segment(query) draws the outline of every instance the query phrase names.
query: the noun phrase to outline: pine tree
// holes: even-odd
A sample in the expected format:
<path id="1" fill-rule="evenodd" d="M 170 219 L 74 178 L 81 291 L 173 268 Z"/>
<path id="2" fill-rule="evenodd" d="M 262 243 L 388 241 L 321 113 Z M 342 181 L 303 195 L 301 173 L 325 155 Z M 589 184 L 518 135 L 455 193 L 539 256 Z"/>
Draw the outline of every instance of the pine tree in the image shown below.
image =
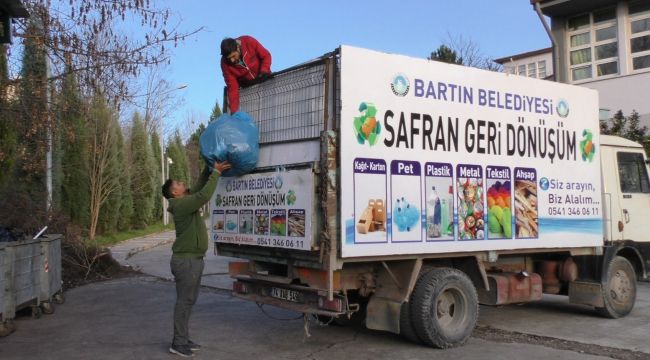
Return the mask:
<path id="1" fill-rule="evenodd" d="M 75 224 L 86 229 L 89 225 L 90 215 L 89 211 L 90 205 L 89 175 L 90 147 L 89 138 L 90 134 L 88 126 L 84 117 L 85 105 L 78 90 L 77 82 L 74 75 L 70 74 L 63 79 L 62 89 L 56 101 L 57 119 L 61 143 L 61 165 L 62 170 L 61 189 L 61 203 L 60 210 Z"/>
<path id="2" fill-rule="evenodd" d="M 132 173 L 131 186 L 134 206 L 133 225 L 137 228 L 143 228 L 147 226 L 151 218 L 155 202 L 154 198 L 158 193 L 155 188 L 157 182 L 154 178 L 155 174 L 155 166 L 152 151 L 142 118 L 137 112 L 133 117 L 130 144 Z"/>
<path id="3" fill-rule="evenodd" d="M 0 135 L 3 140 L 0 149 L 8 148 L 12 153 L 12 161 L 2 161 L 3 167 L 7 167 L 3 174 L 3 185 L 0 189 L 0 198 L 2 202 L 0 209 L 0 219 L 4 225 L 18 227 L 29 233 L 37 232 L 49 219 L 46 207 L 50 204 L 47 197 L 45 178 L 46 170 L 46 155 L 48 147 L 48 137 L 49 121 L 47 109 L 47 66 L 43 38 L 44 33 L 39 16 L 32 16 L 27 22 L 24 33 L 20 77 L 16 91 L 16 99 L 11 101 L 11 113 L 1 122 L 9 121 L 11 125 L 1 126 L 11 130 L 5 135 Z M 4 138 L 9 139 L 5 144 Z"/>
<path id="4" fill-rule="evenodd" d="M 456 51 L 445 45 L 440 45 L 440 47 L 430 54 L 428 59 L 448 63 L 454 64 L 463 65 L 463 58 L 457 55 Z"/>
<path id="5" fill-rule="evenodd" d="M 47 69 L 46 54 L 44 46 L 44 32 L 42 24 L 38 15 L 29 19 L 25 33 L 21 75 L 19 103 L 20 119 L 18 126 L 17 133 L 22 134 L 20 143 L 19 156 L 17 160 L 19 166 L 18 175 L 20 183 L 25 186 L 34 199 L 43 196 L 45 187 L 45 161 L 48 148 L 48 139 L 47 134 L 49 123 L 47 108 Z"/>
<path id="6" fill-rule="evenodd" d="M 162 149 L 160 145 L 160 138 L 155 130 L 151 136 L 151 145 L 153 157 L 154 157 L 155 171 L 154 177 L 156 185 L 154 193 L 156 194 L 154 197 L 154 210 L 152 214 L 152 219 L 154 222 L 162 219 L 162 198 L 161 191 L 158 191 L 162 183 L 162 171 L 165 169 L 162 169 L 162 155 L 161 153 Z"/>
<path id="7" fill-rule="evenodd" d="M 634 109 L 631 115 L 626 117 L 621 110 L 618 110 L 612 118 L 608 120 L 600 120 L 600 130 L 601 134 L 617 136 L 625 138 L 636 142 L 642 144 L 647 136 L 648 128 L 649 127 L 640 125 L 640 118 L 638 113 Z"/>
<path id="8" fill-rule="evenodd" d="M 219 104 L 218 100 L 217 100 L 212 110 L 209 121 L 211 122 L 216 120 L 217 119 L 222 115 L 222 111 Z"/>
<path id="9" fill-rule="evenodd" d="M 109 130 L 113 132 L 111 137 L 116 139 L 108 144 L 111 155 L 109 158 L 107 166 L 115 170 L 115 175 L 117 179 L 114 189 L 107 197 L 100 210 L 100 214 L 99 229 L 101 234 L 110 234 L 114 233 L 118 230 L 118 226 L 122 204 L 124 185 L 122 181 L 122 175 L 126 166 L 122 161 L 123 139 L 117 117 L 115 116 L 111 118 L 112 123 Z"/>
<path id="10" fill-rule="evenodd" d="M 59 119 L 52 113 L 52 126 L 51 128 L 52 144 L 51 154 L 52 158 L 51 172 L 52 176 L 52 210 L 58 212 L 62 212 L 62 186 L 64 178 L 63 165 L 63 148 L 66 134 L 61 130 Z"/>
<path id="11" fill-rule="evenodd" d="M 118 140 L 119 148 L 118 156 L 119 162 L 123 165 L 121 169 L 120 182 L 122 186 L 120 207 L 117 215 L 118 219 L 117 226 L 118 230 L 123 231 L 127 230 L 131 228 L 131 222 L 134 211 L 134 206 L 132 194 L 131 174 L 132 170 L 128 163 L 128 150 L 125 144 L 124 138 L 121 131 L 120 131 Z"/>
<path id="12" fill-rule="evenodd" d="M 201 134 L 205 131 L 206 127 L 205 125 L 201 123 L 198 128 L 190 137 L 187 142 L 186 146 L 186 152 L 190 171 L 188 176 L 193 180 L 198 179 L 201 172 L 205 163 L 200 153 L 200 144 L 199 142 Z"/>
<path id="13" fill-rule="evenodd" d="M 635 110 L 633 110 L 631 115 L 626 118 L 627 122 L 627 127 L 625 131 L 624 137 L 631 140 L 636 142 L 642 144 L 646 136 L 648 130 L 647 126 L 640 126 L 640 118 L 638 112 Z"/>
<path id="14" fill-rule="evenodd" d="M 189 165 L 187 155 L 179 132 L 177 131 L 172 139 L 167 151 L 169 156 L 172 160 L 169 170 L 169 178 L 179 181 L 182 181 L 189 185 L 191 180 L 189 177 Z"/>
<path id="15" fill-rule="evenodd" d="M 615 114 L 613 118 L 611 120 L 612 125 L 609 129 L 609 134 L 612 135 L 616 136 L 620 136 L 622 137 L 624 133 L 626 125 L 626 119 L 624 115 L 623 114 L 622 110 L 618 110 Z"/>
<path id="16" fill-rule="evenodd" d="M 16 152 L 17 140 L 16 132 L 14 128 L 14 124 L 11 122 L 12 116 L 12 104 L 7 95 L 7 91 L 9 86 L 8 79 L 8 67 L 6 49 L 5 44 L 0 44 L 0 185 L 6 179 L 13 166 Z"/>

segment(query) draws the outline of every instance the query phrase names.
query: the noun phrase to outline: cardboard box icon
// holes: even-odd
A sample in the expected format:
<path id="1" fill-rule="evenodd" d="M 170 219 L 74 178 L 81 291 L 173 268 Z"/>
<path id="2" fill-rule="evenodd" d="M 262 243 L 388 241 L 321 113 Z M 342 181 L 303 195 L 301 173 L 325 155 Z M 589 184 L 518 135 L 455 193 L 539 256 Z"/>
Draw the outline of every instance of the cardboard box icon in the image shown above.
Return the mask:
<path id="1" fill-rule="evenodd" d="M 376 231 L 386 231 L 386 211 L 383 199 L 370 199 L 368 202 L 368 206 L 364 210 L 359 219 L 356 226 L 358 233 L 363 234 Z"/>

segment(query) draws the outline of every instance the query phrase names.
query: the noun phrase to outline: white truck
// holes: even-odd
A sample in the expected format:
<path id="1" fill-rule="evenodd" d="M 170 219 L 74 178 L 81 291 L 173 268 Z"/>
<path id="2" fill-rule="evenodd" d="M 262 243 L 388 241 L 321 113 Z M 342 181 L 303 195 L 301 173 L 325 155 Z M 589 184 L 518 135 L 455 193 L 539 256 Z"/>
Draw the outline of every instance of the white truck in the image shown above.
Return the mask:
<path id="1" fill-rule="evenodd" d="M 317 59 L 279 72 L 271 80 L 241 90 L 241 109 L 252 115 L 260 129 L 260 157 L 255 172 L 238 178 L 222 178 L 211 202 L 211 235 L 218 254 L 243 259 L 229 263 L 234 295 L 244 299 L 344 321 L 354 316 L 364 317 L 367 328 L 393 332 L 413 341 L 442 348 L 460 345 L 469 337 L 477 321 L 479 304 L 496 305 L 540 300 L 543 293 L 568 295 L 569 302 L 592 306 L 605 317 L 616 318 L 629 314 L 635 303 L 637 277 L 645 279 L 650 247 L 643 223 L 650 203 L 650 189 L 643 147 L 631 141 L 599 134 L 597 92 L 586 88 L 344 46 Z"/>

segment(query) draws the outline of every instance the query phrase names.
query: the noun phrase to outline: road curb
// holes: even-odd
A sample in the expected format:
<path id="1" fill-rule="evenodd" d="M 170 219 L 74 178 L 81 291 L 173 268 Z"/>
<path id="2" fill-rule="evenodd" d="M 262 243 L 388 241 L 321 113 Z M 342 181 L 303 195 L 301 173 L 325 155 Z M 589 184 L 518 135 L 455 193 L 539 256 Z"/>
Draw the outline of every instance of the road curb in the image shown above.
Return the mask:
<path id="1" fill-rule="evenodd" d="M 156 243 L 150 244 L 149 244 L 135 248 L 128 251 L 125 257 L 125 261 L 126 260 L 140 252 L 152 249 L 153 248 L 161 246 L 166 245 L 173 242 L 175 240 L 173 239 L 167 239 L 169 240 L 164 240 Z"/>

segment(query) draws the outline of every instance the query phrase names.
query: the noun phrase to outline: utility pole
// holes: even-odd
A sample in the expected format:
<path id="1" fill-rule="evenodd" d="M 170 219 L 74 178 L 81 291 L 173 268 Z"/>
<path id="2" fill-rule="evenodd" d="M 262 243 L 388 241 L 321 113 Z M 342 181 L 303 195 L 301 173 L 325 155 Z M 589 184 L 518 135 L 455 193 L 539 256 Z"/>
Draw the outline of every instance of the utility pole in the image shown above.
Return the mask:
<path id="1" fill-rule="evenodd" d="M 165 168 L 165 163 L 168 161 L 165 155 L 164 140 L 164 119 L 160 119 L 160 144 L 161 152 L 160 156 L 161 160 L 161 186 L 165 183 L 166 179 Z M 163 221 L 163 225 L 168 225 L 169 221 L 169 218 L 167 210 L 168 205 L 168 201 L 163 195 L 162 205 Z M 173 89 L 168 92 L 170 92 L 187 88 L 188 85 L 184 84 Z M 169 173 L 167 166 L 167 177 Z M 146 112 L 150 111 L 147 107 Z"/>

